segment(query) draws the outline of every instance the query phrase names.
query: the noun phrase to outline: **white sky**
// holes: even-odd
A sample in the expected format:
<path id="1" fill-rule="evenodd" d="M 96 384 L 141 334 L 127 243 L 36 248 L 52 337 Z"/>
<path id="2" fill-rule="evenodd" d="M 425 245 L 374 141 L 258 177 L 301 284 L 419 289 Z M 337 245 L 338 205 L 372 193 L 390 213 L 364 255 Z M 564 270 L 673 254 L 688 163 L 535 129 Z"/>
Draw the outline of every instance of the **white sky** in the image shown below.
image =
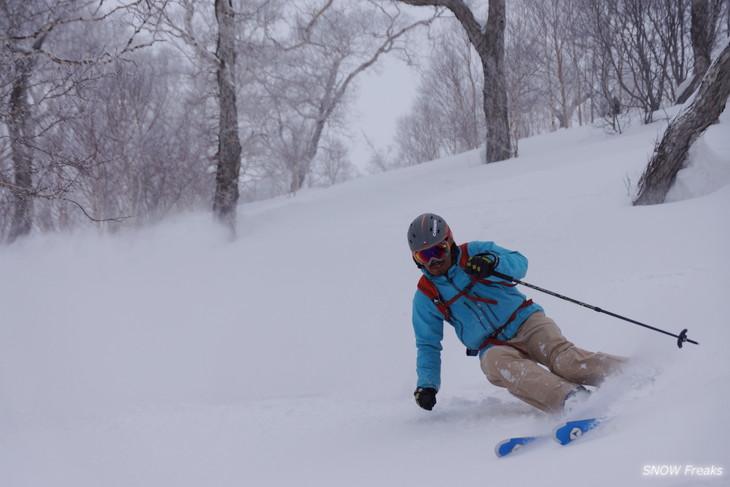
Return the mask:
<path id="1" fill-rule="evenodd" d="M 368 147 L 362 134 L 364 132 L 378 150 L 385 149 L 392 144 L 397 119 L 409 111 L 415 98 L 420 75 L 417 67 L 409 67 L 392 52 L 380 58 L 377 68 L 367 70 L 359 80 L 359 92 L 351 122 L 351 129 L 355 138 L 350 153 L 351 160 L 361 172 L 365 173 L 372 153 Z M 430 52 L 430 42 L 427 37 L 427 29 L 420 27 L 413 34 L 410 47 L 412 59 L 423 66 L 427 63 Z M 399 7 L 413 20 L 425 20 L 434 14 L 434 7 L 414 7 L 403 4 Z"/>
<path id="2" fill-rule="evenodd" d="M 379 73 L 374 70 L 364 73 L 360 81 L 359 95 L 355 107 L 355 113 L 351 125 L 354 136 L 354 144 L 351 148 L 351 158 L 353 162 L 363 173 L 372 154 L 365 141 L 363 133 L 371 140 L 378 149 L 392 145 L 397 119 L 408 112 L 414 99 L 418 80 L 418 74 L 417 70 L 392 57 L 385 57 L 382 61 L 382 66 Z"/>

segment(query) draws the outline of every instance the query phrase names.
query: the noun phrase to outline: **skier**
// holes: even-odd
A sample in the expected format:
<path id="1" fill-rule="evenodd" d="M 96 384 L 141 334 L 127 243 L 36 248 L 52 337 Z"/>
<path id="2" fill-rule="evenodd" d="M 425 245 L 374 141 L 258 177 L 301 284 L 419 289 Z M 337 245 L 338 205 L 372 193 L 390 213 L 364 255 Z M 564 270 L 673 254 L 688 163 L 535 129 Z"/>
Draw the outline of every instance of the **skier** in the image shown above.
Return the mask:
<path id="1" fill-rule="evenodd" d="M 608 354 L 590 352 L 579 348 L 565 338 L 553 320 L 545 315 L 543 308 L 517 290 L 514 283 L 491 276 L 494 271 L 519 279 L 526 275 L 527 259 L 519 253 L 502 248 L 491 242 L 474 241 L 460 246 L 455 244 L 450 228 L 442 218 L 430 212 L 417 217 L 408 228 L 408 240 L 413 259 L 423 273 L 413 300 L 413 323 L 417 348 L 417 366 L 418 382 L 414 396 L 419 407 L 430 411 L 435 405 L 440 382 L 443 322 L 448 321 L 453 326 L 459 339 L 467 348 L 467 355 L 479 355 L 481 368 L 491 384 L 505 388 L 516 397 L 545 412 L 559 413 L 584 400 L 590 394 L 584 385 L 597 386 L 608 376 L 618 371 L 626 359 Z"/>

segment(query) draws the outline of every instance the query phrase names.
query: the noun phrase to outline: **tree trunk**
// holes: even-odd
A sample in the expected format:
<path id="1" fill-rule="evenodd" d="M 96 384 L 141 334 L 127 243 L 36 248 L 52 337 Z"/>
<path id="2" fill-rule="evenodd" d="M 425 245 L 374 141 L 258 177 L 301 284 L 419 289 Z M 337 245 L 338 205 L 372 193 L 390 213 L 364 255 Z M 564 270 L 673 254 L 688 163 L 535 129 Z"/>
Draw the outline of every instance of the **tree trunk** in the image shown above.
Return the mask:
<path id="1" fill-rule="evenodd" d="M 677 98 L 677 104 L 683 104 L 697 88 L 711 64 L 711 53 L 714 36 L 714 29 L 716 21 L 716 15 L 710 11 L 712 7 L 707 0 L 693 0 L 691 8 L 691 26 L 690 30 L 694 57 L 693 74 L 693 78 L 691 82 Z"/>
<path id="2" fill-rule="evenodd" d="M 241 163 L 240 159 L 242 150 L 238 130 L 238 120 L 236 100 L 235 83 L 236 60 L 235 49 L 235 16 L 231 0 L 215 0 L 215 10 L 219 28 L 216 56 L 218 61 L 217 78 L 219 93 L 219 128 L 216 181 L 216 187 L 214 199 L 214 215 L 235 233 L 236 207 L 239 196 L 239 181 Z"/>
<path id="3" fill-rule="evenodd" d="M 484 30 L 476 20 L 471 10 L 463 0 L 399 0 L 410 5 L 444 7 L 448 8 L 460 22 L 480 58 L 484 74 L 483 105 L 486 121 L 486 163 L 508 159 L 514 155 L 510 136 L 505 67 L 504 62 L 504 36 L 506 21 L 505 0 L 489 0 L 488 19 Z"/>
<path id="4" fill-rule="evenodd" d="M 301 159 L 293 170 L 290 188 L 290 193 L 294 194 L 303 187 L 307 177 L 310 173 L 319 148 L 319 145 L 328 115 L 325 117 L 322 116 L 314 121 L 313 132 L 306 142 L 306 147 Z"/>
<path id="5" fill-rule="evenodd" d="M 293 170 L 290 188 L 290 193 L 294 194 L 303 187 L 307 176 L 309 175 L 319 148 L 320 141 L 327 121 L 342 97 L 350 81 L 345 81 L 338 92 L 336 88 L 337 75 L 339 74 L 340 63 L 336 62 L 332 67 L 327 80 L 323 97 L 320 101 L 318 109 L 318 114 L 313 123 L 312 133 L 308 137 L 302 158 Z"/>
<path id="6" fill-rule="evenodd" d="M 487 127 L 486 144 L 486 163 L 505 160 L 513 156 L 509 127 L 508 105 L 504 59 L 504 36 L 506 20 L 505 0 L 490 0 L 489 5 L 488 21 L 483 36 L 484 40 L 480 45 L 482 50 L 476 49 L 483 63 L 485 84 L 484 91 L 484 107 Z"/>
<path id="7" fill-rule="evenodd" d="M 37 60 L 34 56 L 21 56 L 14 61 L 15 77 L 9 99 L 9 105 L 10 113 L 7 124 L 10 141 L 14 175 L 14 184 L 17 189 L 13 191 L 14 211 L 8 236 L 10 243 L 30 233 L 33 219 L 33 207 L 32 184 L 33 165 L 28 124 L 31 108 L 28 100 L 30 79 Z M 44 43 L 46 36 L 42 35 L 35 42 L 32 47 L 34 51 L 39 51 Z"/>
<path id="8" fill-rule="evenodd" d="M 28 146 L 27 125 L 29 114 L 29 105 L 27 100 L 30 71 L 27 66 L 29 59 L 16 60 L 16 76 L 9 100 L 10 116 L 7 124 L 9 133 L 14 173 L 14 185 L 21 189 L 13 192 L 14 210 L 8 237 L 9 243 L 30 233 L 32 222 L 32 214 L 33 200 L 30 194 L 32 183 L 32 157 Z"/>
<path id="9" fill-rule="evenodd" d="M 668 192 L 684 162 L 691 145 L 711 124 L 716 122 L 723 111 L 730 92 L 730 42 L 707 72 L 699 88 L 695 100 L 672 120 L 664 134 L 639 182 L 639 193 L 633 205 L 646 205 L 663 203 Z"/>

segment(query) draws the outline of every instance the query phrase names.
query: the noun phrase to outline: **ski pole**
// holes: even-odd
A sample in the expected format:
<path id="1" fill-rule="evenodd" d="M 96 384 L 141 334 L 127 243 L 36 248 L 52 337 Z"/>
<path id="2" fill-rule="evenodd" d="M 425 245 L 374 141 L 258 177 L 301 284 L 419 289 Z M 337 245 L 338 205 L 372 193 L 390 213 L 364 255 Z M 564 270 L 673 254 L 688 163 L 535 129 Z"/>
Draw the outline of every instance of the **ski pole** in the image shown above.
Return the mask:
<path id="1" fill-rule="evenodd" d="M 493 270 L 492 275 L 496 277 L 522 285 L 530 288 L 593 310 L 652 330 L 677 338 L 677 344 L 680 349 L 685 341 L 692 344 L 699 345 L 696 341 L 687 338 L 687 329 L 682 330 L 678 336 L 669 332 L 640 322 L 602 309 L 599 307 L 588 304 L 552 291 L 540 287 L 517 279 Z"/>

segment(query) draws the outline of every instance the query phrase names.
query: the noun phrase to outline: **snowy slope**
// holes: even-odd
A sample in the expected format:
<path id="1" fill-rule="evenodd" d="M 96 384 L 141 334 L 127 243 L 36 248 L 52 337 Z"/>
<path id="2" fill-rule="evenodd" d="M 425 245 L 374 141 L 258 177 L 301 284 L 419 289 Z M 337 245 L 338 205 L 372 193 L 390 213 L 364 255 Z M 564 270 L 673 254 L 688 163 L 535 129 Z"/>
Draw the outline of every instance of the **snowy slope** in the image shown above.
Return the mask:
<path id="1" fill-rule="evenodd" d="M 730 400 L 730 334 L 725 307 L 730 286 L 730 136 L 728 115 L 702 139 L 669 204 L 637 208 L 630 206 L 629 182 L 634 186 L 665 123 L 634 127 L 617 137 L 586 126 L 522 141 L 519 159 L 481 166 L 478 151 L 287 198 L 254 203 L 240 207 L 240 238 L 231 244 L 205 215 L 192 215 L 131 235 L 104 237 L 87 234 L 40 237 L 0 251 L 0 486 L 280 486 L 513 485 L 730 485 L 729 422 L 725 408 Z M 493 445 L 504 437 L 543 431 L 555 422 L 489 384 L 449 330 L 445 334 L 443 383 L 434 412 L 421 411 L 414 403 L 415 349 L 410 322 L 411 300 L 419 273 L 410 260 L 404 234 L 409 221 L 428 210 L 447 218 L 459 242 L 490 239 L 531 259 L 527 281 L 677 333 L 684 328 L 702 345 L 677 348 L 673 339 L 526 289 L 578 346 L 635 357 L 633 369 L 595 394 L 585 412 L 600 411 L 616 416 L 613 422 L 569 448 L 549 443 L 513 458 L 494 458 Z M 681 465 L 680 475 L 647 477 L 644 468 L 653 465 Z M 697 476 L 688 466 L 724 468 L 724 476 Z"/>

